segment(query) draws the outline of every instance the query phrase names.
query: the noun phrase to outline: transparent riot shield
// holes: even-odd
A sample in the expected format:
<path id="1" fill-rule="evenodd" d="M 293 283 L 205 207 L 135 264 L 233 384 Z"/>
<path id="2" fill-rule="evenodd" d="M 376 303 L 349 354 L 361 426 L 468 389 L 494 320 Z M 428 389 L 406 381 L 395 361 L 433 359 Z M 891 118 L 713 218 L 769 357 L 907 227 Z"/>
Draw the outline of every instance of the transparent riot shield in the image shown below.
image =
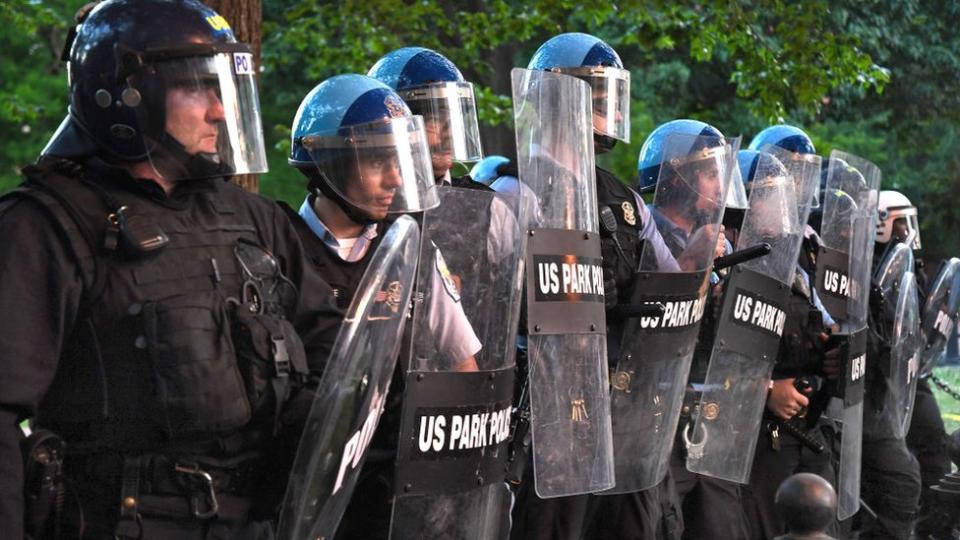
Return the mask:
<path id="1" fill-rule="evenodd" d="M 798 216 L 800 224 L 806 224 L 811 210 L 819 205 L 819 192 L 821 173 L 822 159 L 819 155 L 795 153 L 774 145 L 766 145 L 761 151 L 775 157 L 785 168 L 789 177 L 794 180 L 795 189 L 798 206 Z"/>
<path id="2" fill-rule="evenodd" d="M 627 493 L 647 489 L 659 483 L 666 473 L 700 326 L 709 291 L 709 275 L 714 260 L 728 188 L 735 173 L 739 139 L 676 134 L 666 138 L 651 214 L 676 263 L 664 266 L 652 249 L 643 252 L 631 299 L 633 305 L 660 304 L 664 310 L 661 315 L 626 318 L 622 330 L 620 353 L 611 375 L 611 413 L 616 471 L 616 486 L 604 494 Z"/>
<path id="3" fill-rule="evenodd" d="M 537 198 L 538 222 L 530 222 L 526 264 L 529 382 L 535 487 L 541 499 L 606 490 L 614 484 L 602 268 L 598 229 L 590 87 L 578 78 L 550 72 L 516 69 L 511 72 L 518 159 L 519 178 Z"/>
<path id="4" fill-rule="evenodd" d="M 837 336 L 842 344 L 843 373 L 833 390 L 840 402 L 827 410 L 841 423 L 842 434 L 838 480 L 838 518 L 842 520 L 851 516 L 859 509 L 860 469 L 862 449 L 863 399 L 866 368 L 867 323 L 877 215 L 877 199 L 881 173 L 876 165 L 859 157 L 835 150 L 831 153 L 823 202 L 823 220 L 821 228 L 821 247 L 817 257 L 816 288 L 825 307 L 841 327 Z"/>
<path id="5" fill-rule="evenodd" d="M 878 351 L 876 366 L 871 363 L 867 383 L 867 402 L 869 407 L 864 416 L 864 436 L 871 438 L 904 438 L 903 428 L 908 422 L 916 388 L 919 346 L 919 312 L 916 283 L 913 275 L 914 259 L 912 250 L 902 242 L 891 246 L 874 272 L 873 281 L 878 294 L 873 297 L 871 307 L 873 315 L 871 322 L 876 338 L 881 345 Z"/>
<path id="6" fill-rule="evenodd" d="M 818 179 L 810 173 L 795 179 L 780 160 L 769 153 L 761 153 L 751 186 L 750 207 L 745 216 L 738 240 L 738 251 L 767 242 L 772 248 L 768 255 L 742 263 L 733 269 L 726 284 L 720 318 L 696 419 L 692 431 L 684 432 L 684 441 L 687 446 L 687 468 L 696 473 L 741 483 L 748 482 L 765 402 L 768 385 L 786 320 L 786 304 L 803 236 L 803 224 L 800 215 L 808 210 L 812 193 L 809 185 Z"/>
<path id="7" fill-rule="evenodd" d="M 419 227 L 411 217 L 401 215 L 390 228 L 371 259 L 345 317 L 317 390 L 298 448 L 280 516 L 278 538 L 289 539 L 332 538 L 349 501 L 366 456 L 366 452 L 382 412 L 400 346 L 414 279 L 420 240 Z"/>
<path id="8" fill-rule="evenodd" d="M 835 320 L 842 321 L 865 323 L 865 312 L 848 315 L 847 310 L 853 297 L 853 306 L 864 307 L 853 295 L 851 271 L 852 258 L 851 245 L 853 237 L 853 220 L 876 210 L 877 193 L 881 174 L 876 165 L 857 156 L 834 150 L 828 162 L 827 177 L 822 203 L 823 213 L 820 235 L 821 248 L 817 256 L 816 288 L 826 309 Z M 867 260 L 872 261 L 872 245 Z M 869 276 L 869 264 L 866 270 Z"/>
<path id="9" fill-rule="evenodd" d="M 960 307 L 960 259 L 952 258 L 944 264 L 933 281 L 923 307 L 921 320 L 923 341 L 920 357 L 921 376 L 925 377 L 930 374 L 946 348 L 946 343 L 955 325 Z"/>
<path id="10" fill-rule="evenodd" d="M 885 425 L 890 426 L 891 434 L 895 439 L 905 439 L 912 416 L 918 378 L 919 347 L 921 343 L 919 306 L 915 276 L 912 272 L 908 272 L 902 277 L 894 319 L 894 325 L 891 337 L 890 365 L 886 377 L 887 394 L 882 418 Z"/>
<path id="11" fill-rule="evenodd" d="M 390 538 L 415 538 L 500 539 L 507 532 L 511 495 L 504 481 L 514 388 L 515 345 L 518 325 L 526 231 L 521 229 L 520 199 L 486 191 L 440 186 L 440 206 L 424 214 L 417 296 L 412 324 L 412 347 L 406 375 Z M 478 352 L 462 346 L 469 331 L 481 344 Z"/>

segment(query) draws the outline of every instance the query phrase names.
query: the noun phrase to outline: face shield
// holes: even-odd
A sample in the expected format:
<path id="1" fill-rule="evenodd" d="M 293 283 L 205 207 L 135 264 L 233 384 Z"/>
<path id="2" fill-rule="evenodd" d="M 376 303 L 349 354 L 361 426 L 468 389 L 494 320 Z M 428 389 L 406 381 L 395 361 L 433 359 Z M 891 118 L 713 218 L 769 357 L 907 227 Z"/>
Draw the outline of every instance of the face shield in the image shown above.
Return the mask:
<path id="1" fill-rule="evenodd" d="M 150 51 L 142 56 L 144 64 L 138 74 L 129 78 L 130 88 L 124 91 L 121 97 L 125 104 L 135 108 L 150 163 L 159 174 L 169 181 L 266 172 L 267 168 L 253 59 L 246 44 L 202 44 Z"/>
<path id="2" fill-rule="evenodd" d="M 755 220 L 755 226 L 758 236 L 765 238 L 777 238 L 794 234 L 801 232 L 799 225 L 798 211 L 793 180 L 785 176 L 768 176 L 764 178 L 755 178 L 751 185 L 751 214 Z"/>
<path id="3" fill-rule="evenodd" d="M 683 271 L 698 271 L 708 268 L 715 256 L 726 197 L 726 191 L 732 174 L 740 139 L 729 140 L 719 137 L 674 133 L 665 138 L 652 212 L 658 227 L 674 257 Z M 645 258 L 640 267 L 647 269 L 644 265 L 649 261 Z"/>
<path id="4" fill-rule="evenodd" d="M 434 160 L 452 165 L 453 161 L 479 161 L 482 157 L 478 119 L 473 87 L 469 82 L 444 82 L 431 84 L 404 91 L 397 92 L 415 114 L 422 115 L 429 143 L 429 148 Z"/>
<path id="5" fill-rule="evenodd" d="M 742 173 L 738 162 L 734 162 L 731 174 L 730 185 L 727 191 L 726 204 L 726 209 L 745 210 L 749 208 L 749 204 L 743 180 Z"/>
<path id="6" fill-rule="evenodd" d="M 381 220 L 388 214 L 423 211 L 437 206 L 439 202 L 432 171 L 429 148 L 421 116 L 391 118 L 342 128 L 334 135 L 307 135 L 300 142 L 309 154 L 323 181 L 349 204 L 367 213 L 371 219 Z"/>
<path id="7" fill-rule="evenodd" d="M 794 171 L 796 175 L 801 176 L 800 171 L 811 169 L 819 171 L 822 160 L 820 156 L 813 154 L 801 154 L 780 149 L 772 150 L 765 147 L 762 151 L 769 153 L 773 153 L 790 171 Z M 820 208 L 820 189 L 812 189 L 812 196 L 809 208 Z"/>
<path id="8" fill-rule="evenodd" d="M 630 142 L 630 74 L 627 70 L 611 67 L 593 66 L 595 67 L 560 68 L 555 71 L 582 79 L 590 85 L 592 93 L 592 108 L 594 132 L 606 136 L 628 143 Z"/>
<path id="9" fill-rule="evenodd" d="M 729 145 L 719 145 L 704 148 L 682 155 L 667 157 L 667 148 L 664 152 L 665 160 L 663 167 L 672 173 L 674 192 L 678 197 L 677 204 L 687 205 L 684 211 L 696 221 L 703 220 L 705 216 L 723 212 L 726 199 L 725 193 L 735 160 L 730 159 Z"/>
<path id="10" fill-rule="evenodd" d="M 914 250 L 921 250 L 920 231 L 918 221 L 918 215 L 916 207 L 904 207 L 900 208 L 893 208 L 879 211 L 879 219 L 882 225 L 882 231 L 878 231 L 878 238 L 885 238 L 889 241 L 894 240 L 898 242 L 905 242 L 912 236 L 912 241 L 909 247 Z"/>

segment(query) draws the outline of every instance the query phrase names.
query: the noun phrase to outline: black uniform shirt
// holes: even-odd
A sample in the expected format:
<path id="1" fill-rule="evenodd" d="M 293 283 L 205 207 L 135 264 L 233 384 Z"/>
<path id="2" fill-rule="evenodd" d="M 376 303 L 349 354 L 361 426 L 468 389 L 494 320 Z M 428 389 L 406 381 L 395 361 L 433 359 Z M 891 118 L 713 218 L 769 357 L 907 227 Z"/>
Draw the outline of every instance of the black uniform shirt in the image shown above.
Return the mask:
<path id="1" fill-rule="evenodd" d="M 76 324 L 84 286 L 77 255 L 60 227 L 39 204 L 30 199 L 22 198 L 0 204 L 0 528 L 8 538 L 23 537 L 22 464 L 18 442 L 23 437 L 17 422 L 35 415 L 50 386 Z M 192 212 L 201 198 L 213 194 L 215 200 L 226 200 L 251 221 L 262 244 L 278 258 L 285 274 L 301 291 L 292 320 L 304 344 L 311 373 L 320 375 L 333 344 L 342 315 L 334 306 L 330 288 L 305 260 L 302 247 L 292 226 L 276 205 L 235 185 L 218 179 L 183 182 L 167 197 L 157 185 L 148 180 L 135 180 L 122 171 L 104 166 L 98 162 L 88 162 L 88 166 L 96 166 L 114 187 L 120 182 L 134 196 L 149 199 L 175 212 Z M 111 332 L 108 327 L 97 332 Z"/>

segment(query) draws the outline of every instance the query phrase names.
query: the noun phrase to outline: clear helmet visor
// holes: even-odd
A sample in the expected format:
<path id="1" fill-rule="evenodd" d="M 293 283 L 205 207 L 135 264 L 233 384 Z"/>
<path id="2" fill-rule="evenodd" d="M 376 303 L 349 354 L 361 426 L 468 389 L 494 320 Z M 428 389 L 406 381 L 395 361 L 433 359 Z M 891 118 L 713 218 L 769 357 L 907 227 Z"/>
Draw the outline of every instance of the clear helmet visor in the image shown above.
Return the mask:
<path id="1" fill-rule="evenodd" d="M 611 67 L 597 67 L 559 68 L 559 72 L 577 77 L 587 82 L 591 86 L 592 102 L 593 126 L 596 133 L 628 143 L 630 142 L 630 74 L 627 70 Z"/>
<path id="2" fill-rule="evenodd" d="M 473 87 L 471 83 L 445 82 L 432 84 L 400 92 L 399 93 L 413 113 L 423 116 L 424 124 L 435 169 L 449 169 L 455 161 L 479 161 L 483 157 L 480 139 L 479 126 Z"/>
<path id="3" fill-rule="evenodd" d="M 668 135 L 664 143 L 662 159 L 653 206 L 653 217 L 669 248 L 683 271 L 701 271 L 709 268 L 717 252 L 718 237 L 726 200 L 726 194 L 733 172 L 740 139 L 729 140 L 724 138 L 674 133 Z M 641 267 L 647 269 L 648 258 L 644 257 Z"/>
<path id="4" fill-rule="evenodd" d="M 744 185 L 742 171 L 740 170 L 739 163 L 735 161 L 731 174 L 730 185 L 727 192 L 726 205 L 727 209 L 745 210 L 749 208 L 749 203 Z"/>
<path id="5" fill-rule="evenodd" d="M 437 206 L 439 202 L 431 164 L 429 147 L 421 116 L 393 118 L 341 128 L 335 135 L 311 135 L 303 137 L 301 143 L 309 154 L 323 181 L 349 204 L 365 212 L 372 220 L 382 220 L 389 214 L 423 211 Z"/>
<path id="6" fill-rule="evenodd" d="M 166 58 L 162 55 L 147 55 L 148 63 L 140 75 L 130 79 L 130 88 L 123 93 L 122 98 L 126 105 L 134 107 L 150 163 L 159 174 L 169 181 L 267 172 L 267 165 L 253 59 L 246 46 L 241 44 L 230 44 L 234 52 L 219 52 L 206 56 L 185 56 Z"/>
<path id="7" fill-rule="evenodd" d="M 908 208 L 898 208 L 880 211 L 877 232 L 877 241 L 885 243 L 892 242 L 909 242 L 911 249 L 919 251 L 922 247 L 917 212 L 917 208 L 910 207 Z"/>

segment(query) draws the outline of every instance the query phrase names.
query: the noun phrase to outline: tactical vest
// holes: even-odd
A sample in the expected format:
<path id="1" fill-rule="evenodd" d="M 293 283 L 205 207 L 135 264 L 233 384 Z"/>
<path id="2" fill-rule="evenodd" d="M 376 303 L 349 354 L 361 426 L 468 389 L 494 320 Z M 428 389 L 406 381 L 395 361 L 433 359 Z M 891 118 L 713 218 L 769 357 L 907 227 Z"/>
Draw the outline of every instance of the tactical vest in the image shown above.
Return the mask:
<path id="1" fill-rule="evenodd" d="M 384 236 L 387 223 L 383 221 L 377 225 L 377 237 L 373 240 L 365 256 L 355 262 L 344 261 L 325 244 L 293 208 L 280 201 L 279 206 L 285 211 L 297 232 L 304 247 L 306 256 L 333 289 L 338 307 L 345 310 L 350 306 L 370 259 Z M 394 461 L 402 411 L 403 379 L 410 349 L 409 343 L 412 336 L 409 318 L 403 332 L 401 349 L 398 361 L 395 368 L 384 408 L 367 452 L 367 467 L 380 466 L 384 464 L 392 465 Z"/>
<path id="2" fill-rule="evenodd" d="M 374 253 L 381 242 L 385 229 L 383 223 L 377 224 L 377 236 L 372 240 L 367 252 L 360 260 L 353 262 L 345 261 L 325 244 L 293 208 L 282 202 L 278 202 L 280 206 L 287 214 L 297 232 L 304 247 L 307 258 L 311 261 L 333 290 L 338 308 L 346 310 L 350 305 L 369 262 L 368 257 Z"/>
<path id="3" fill-rule="evenodd" d="M 251 276 L 242 271 L 237 252 L 238 244 L 264 246 L 274 227 L 267 211 L 256 212 L 256 201 L 238 187 L 219 180 L 206 180 L 206 188 L 188 196 L 183 205 L 157 201 L 123 188 L 129 177 L 102 182 L 94 177 L 81 180 L 54 167 L 25 168 L 28 182 L 8 196 L 32 199 L 46 209 L 68 237 L 84 277 L 83 301 L 72 334 L 66 339 L 54 380 L 40 405 L 36 423 L 61 434 L 75 450 L 161 451 L 165 448 L 199 445 L 242 429 L 254 431 L 269 424 L 289 392 L 288 381 L 303 377 L 307 371 L 304 347 L 283 312 L 293 305 L 279 305 L 271 295 L 252 292 Z M 163 248 L 135 256 L 111 248 L 110 234 L 104 197 L 126 207 L 123 213 L 165 234 L 170 241 Z"/>
<path id="4" fill-rule="evenodd" d="M 615 278 L 618 285 L 618 303 L 625 304 L 630 302 L 631 294 L 630 287 L 624 287 L 620 284 L 628 283 L 632 285 L 633 273 L 639 266 L 642 249 L 642 243 L 640 235 L 644 225 L 640 219 L 640 213 L 636 205 L 636 199 L 633 192 L 616 178 L 612 173 L 597 166 L 596 171 L 597 202 L 599 207 L 608 206 L 616 218 L 618 227 L 615 235 L 626 257 L 628 264 L 615 264 L 617 274 Z M 617 258 L 621 256 L 614 250 L 603 249 L 602 257 L 606 260 L 612 257 Z"/>
<path id="5" fill-rule="evenodd" d="M 773 378 L 798 377 L 804 375 L 817 374 L 820 370 L 822 363 L 823 346 L 818 335 L 826 331 L 821 312 L 813 303 L 809 284 L 798 271 L 787 299 L 785 308 L 786 317 L 777 359 L 773 373 Z"/>

